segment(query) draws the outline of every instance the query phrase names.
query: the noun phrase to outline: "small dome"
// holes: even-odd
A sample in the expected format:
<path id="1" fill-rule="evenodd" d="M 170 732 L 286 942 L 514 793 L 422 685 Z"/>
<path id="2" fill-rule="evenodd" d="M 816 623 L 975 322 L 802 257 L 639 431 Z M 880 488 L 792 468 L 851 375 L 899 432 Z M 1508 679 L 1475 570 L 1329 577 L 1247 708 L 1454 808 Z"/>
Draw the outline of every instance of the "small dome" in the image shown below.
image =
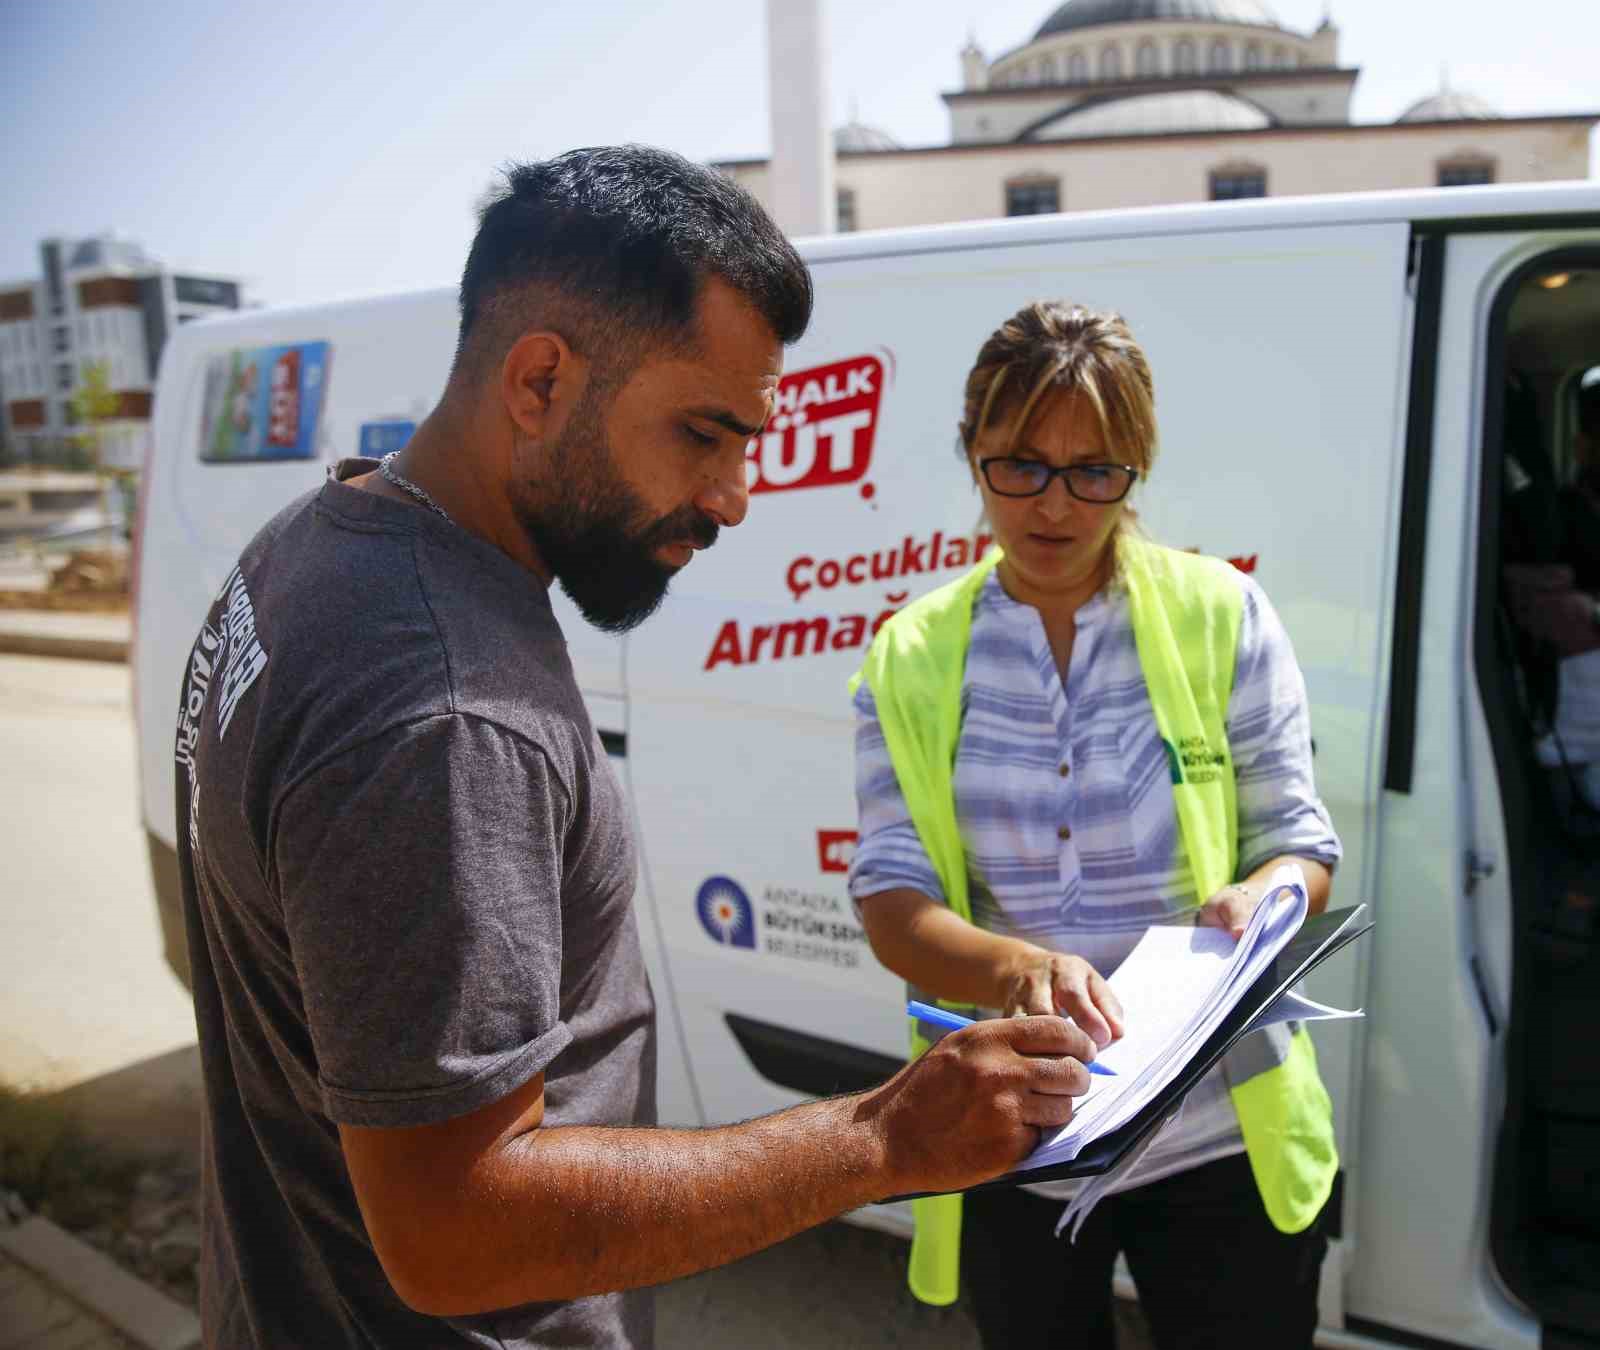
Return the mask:
<path id="1" fill-rule="evenodd" d="M 834 129 L 833 135 L 834 148 L 837 153 L 859 153 L 894 150 L 902 148 L 895 140 L 882 130 L 854 121 Z"/>
<path id="2" fill-rule="evenodd" d="M 1089 103 L 1070 110 L 1034 128 L 1024 137 L 1031 142 L 1133 135 L 1152 135 L 1206 131 L 1259 130 L 1273 125 L 1272 119 L 1262 109 L 1243 99 L 1213 91 L 1193 90 L 1133 96 Z"/>
<path id="3" fill-rule="evenodd" d="M 1233 23 L 1282 29 L 1281 25 L 1265 6 L 1256 0 L 1067 0 L 1040 27 L 1034 40 L 1089 27 L 1124 23 L 1171 20 L 1205 23 Z"/>
<path id="4" fill-rule="evenodd" d="M 1484 100 L 1470 93 L 1447 89 L 1418 101 L 1405 110 L 1396 120 L 1400 123 L 1421 122 L 1437 122 L 1494 119 L 1500 117 L 1499 113 Z"/>

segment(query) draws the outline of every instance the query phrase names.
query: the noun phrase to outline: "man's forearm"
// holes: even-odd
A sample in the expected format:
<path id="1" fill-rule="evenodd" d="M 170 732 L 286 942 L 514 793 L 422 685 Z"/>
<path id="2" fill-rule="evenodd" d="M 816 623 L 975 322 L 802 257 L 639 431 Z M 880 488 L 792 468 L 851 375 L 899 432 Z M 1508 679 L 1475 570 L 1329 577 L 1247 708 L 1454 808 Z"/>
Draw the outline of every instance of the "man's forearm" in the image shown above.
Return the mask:
<path id="1" fill-rule="evenodd" d="M 409 1276 L 400 1292 L 415 1307 L 438 1316 L 460 1315 L 538 1301 L 559 1300 L 658 1283 L 736 1260 L 845 1211 L 882 1197 L 885 1151 L 865 1096 L 818 1101 L 738 1125 L 700 1130 L 577 1127 L 531 1130 L 511 1140 L 477 1170 L 434 1217 L 418 1215 L 410 1257 L 395 1264 Z"/>

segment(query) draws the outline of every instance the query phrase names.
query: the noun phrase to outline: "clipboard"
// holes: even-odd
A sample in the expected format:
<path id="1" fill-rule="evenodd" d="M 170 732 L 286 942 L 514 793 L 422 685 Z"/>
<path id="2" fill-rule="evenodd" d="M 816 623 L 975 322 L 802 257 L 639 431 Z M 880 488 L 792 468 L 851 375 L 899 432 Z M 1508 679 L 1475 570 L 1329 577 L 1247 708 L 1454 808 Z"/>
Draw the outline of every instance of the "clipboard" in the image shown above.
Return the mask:
<path id="1" fill-rule="evenodd" d="M 1365 916 L 1366 906 L 1362 904 L 1313 916 L 1305 922 L 1179 1072 L 1141 1111 L 1116 1129 L 1088 1142 L 1073 1160 L 1035 1168 L 1014 1170 L 967 1190 L 984 1190 L 1100 1175 L 1117 1166 L 1170 1116 L 1181 1100 L 1239 1040 L 1252 1032 L 1286 992 L 1323 962 L 1375 927 Z M 878 1203 L 922 1198 L 947 1192 L 919 1192 L 894 1196 Z"/>

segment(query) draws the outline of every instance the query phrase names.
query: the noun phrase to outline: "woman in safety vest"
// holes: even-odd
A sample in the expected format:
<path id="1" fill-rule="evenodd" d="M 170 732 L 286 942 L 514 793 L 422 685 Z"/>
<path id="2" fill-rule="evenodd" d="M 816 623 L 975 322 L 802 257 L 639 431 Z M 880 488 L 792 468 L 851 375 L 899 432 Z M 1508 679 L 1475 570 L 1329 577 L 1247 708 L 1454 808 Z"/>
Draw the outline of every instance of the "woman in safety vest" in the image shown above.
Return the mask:
<path id="1" fill-rule="evenodd" d="M 1122 1011 L 1104 981 L 1152 924 L 1208 923 L 1241 934 L 1273 869 L 1297 861 L 1307 876 L 1310 912 L 1324 909 L 1341 846 L 1313 784 L 1306 690 L 1286 633 L 1259 585 L 1224 562 L 1154 546 L 1136 532 L 1127 494 L 1150 471 L 1157 442 L 1152 380 L 1146 358 L 1119 315 L 1044 301 L 1024 307 L 985 342 L 966 383 L 960 447 L 999 545 L 966 576 L 912 603 L 881 629 L 855 687 L 860 838 L 849 882 L 877 957 L 927 997 L 990 1015 L 1065 1013 L 1103 1046 L 1122 1034 Z M 1319 1221 L 1337 1170 L 1330 1105 L 1306 1033 L 1292 1024 L 1247 1037 L 1198 1085 L 1126 1183 L 1095 1209 L 1071 1245 L 1055 1233 L 1072 1181 L 918 1201 L 910 1284 L 924 1302 L 952 1303 L 964 1270 L 986 1347 L 1115 1347 L 1110 1276 L 1123 1251 L 1159 1346 L 1311 1346 L 1325 1239 Z"/>

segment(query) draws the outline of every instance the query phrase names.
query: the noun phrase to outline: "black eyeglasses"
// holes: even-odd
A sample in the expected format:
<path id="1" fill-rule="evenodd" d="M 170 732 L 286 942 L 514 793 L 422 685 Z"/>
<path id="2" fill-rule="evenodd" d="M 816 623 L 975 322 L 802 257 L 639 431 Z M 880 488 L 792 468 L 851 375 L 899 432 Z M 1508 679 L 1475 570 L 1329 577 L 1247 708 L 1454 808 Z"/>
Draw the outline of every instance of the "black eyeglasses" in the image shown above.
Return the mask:
<path id="1" fill-rule="evenodd" d="M 1132 466 L 1103 463 L 1077 463 L 1055 468 L 1039 460 L 1010 457 L 990 457 L 979 461 L 980 468 L 991 490 L 1005 497 L 1029 497 L 1043 494 L 1056 476 L 1062 477 L 1070 495 L 1080 500 L 1096 504 L 1110 504 L 1123 500 L 1139 477 L 1139 471 Z"/>

